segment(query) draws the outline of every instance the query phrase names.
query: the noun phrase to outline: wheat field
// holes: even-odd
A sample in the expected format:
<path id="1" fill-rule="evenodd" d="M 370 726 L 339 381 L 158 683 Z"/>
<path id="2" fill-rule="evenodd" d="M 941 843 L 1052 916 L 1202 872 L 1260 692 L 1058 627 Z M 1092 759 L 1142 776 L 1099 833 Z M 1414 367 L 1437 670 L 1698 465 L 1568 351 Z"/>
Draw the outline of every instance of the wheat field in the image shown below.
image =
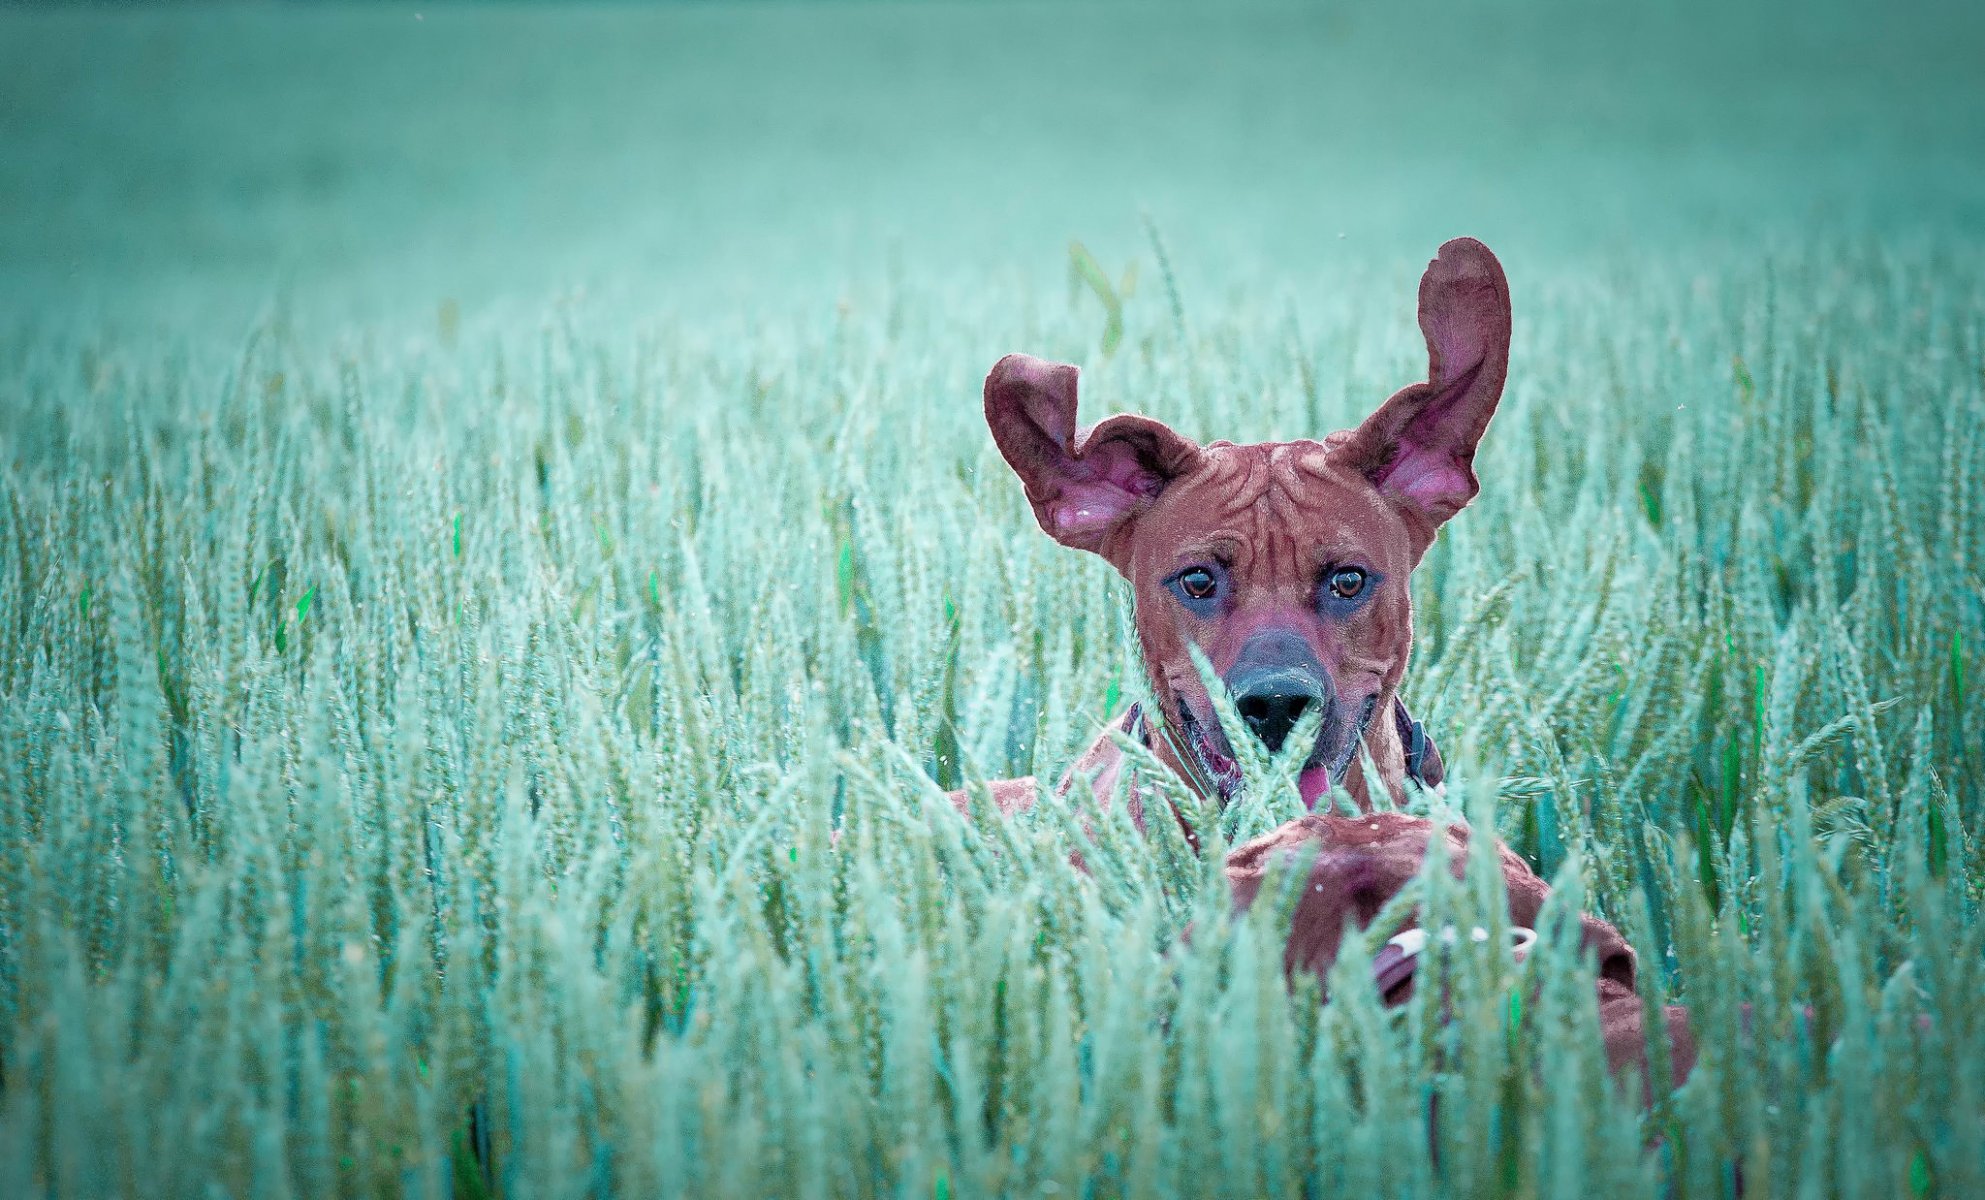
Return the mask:
<path id="1" fill-rule="evenodd" d="M 570 8 L 209 6 L 0 11 L 0 1193 L 9 1196 L 1985 1196 L 1985 711 L 1977 696 L 1985 614 L 1985 20 L 1954 8 L 1622 11 L 1413 3 L 1398 7 L 759 3 Z M 1381 1009 L 1347 950 L 1327 1003 L 1282 978 L 1277 903 L 1232 918 L 1218 869 L 1225 847 L 1291 814 L 1260 804 L 1208 822 L 1201 846 L 1069 803 L 969 823 L 942 789 L 1063 767 L 1142 688 L 1125 589 L 1103 564 L 1042 537 L 980 420 L 978 380 L 1009 349 L 1082 363 L 1085 417 L 1145 410 L 1199 440 L 1309 437 L 1349 425 L 1426 367 L 1410 305 L 1424 260 L 1454 234 L 1478 235 L 1503 256 L 1517 313 L 1510 386 L 1477 462 L 1484 489 L 1414 575 L 1417 641 L 1404 692 L 1448 759 L 1449 791 L 1413 806 L 1496 830 L 1559 889 L 1529 962 L 1462 954 L 1402 1009 Z M 1690 1005 L 1703 1054 L 1684 1087 L 1609 1081 L 1574 916 L 1609 918 L 1638 947 L 1645 1001 Z M 1432 873 L 1422 920 L 1494 924 L 1499 896 Z"/>

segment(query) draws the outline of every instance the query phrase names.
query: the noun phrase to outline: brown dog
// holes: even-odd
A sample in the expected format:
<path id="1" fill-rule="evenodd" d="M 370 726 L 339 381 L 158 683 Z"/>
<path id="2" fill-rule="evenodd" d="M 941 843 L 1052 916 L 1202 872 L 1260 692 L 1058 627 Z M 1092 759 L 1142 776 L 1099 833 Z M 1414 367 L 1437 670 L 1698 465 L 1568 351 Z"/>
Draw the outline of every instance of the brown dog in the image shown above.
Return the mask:
<path id="1" fill-rule="evenodd" d="M 1077 369 L 1016 354 L 1000 360 L 985 382 L 985 411 L 995 442 L 1019 477 L 1041 527 L 1060 543 L 1100 554 L 1131 582 L 1137 630 L 1157 712 L 1131 711 L 1116 722 L 1205 798 L 1228 801 L 1242 777 L 1188 646 L 1199 646 L 1253 736 L 1276 752 L 1307 714 L 1321 721 L 1298 778 L 1298 792 L 1312 809 L 1336 780 L 1368 811 L 1374 788 L 1401 799 L 1407 778 L 1438 786 L 1441 765 L 1398 697 L 1413 638 L 1408 578 L 1444 524 L 1478 493 L 1472 460 L 1505 386 L 1511 328 L 1508 288 L 1500 263 L 1481 242 L 1464 238 L 1444 244 L 1419 283 L 1418 318 L 1429 350 L 1429 379 L 1397 391 L 1357 428 L 1318 441 L 1200 446 L 1150 417 L 1120 414 L 1077 432 Z M 1389 813 L 1355 819 L 1314 812 L 1232 852 L 1227 871 L 1238 905 L 1250 904 L 1272 853 L 1309 851 L 1317 860 L 1287 947 L 1290 969 L 1329 970 L 1346 921 L 1363 926 L 1418 868 L 1434 829 L 1428 821 Z M 1587 918 L 1586 941 L 1601 960 L 1600 998 L 1611 1062 L 1638 1061 L 1641 1022 L 1632 951 L 1609 925 Z M 1061 790 L 1082 779 L 1105 801 L 1119 784 L 1123 757 L 1107 731 L 1078 761 Z M 1501 855 L 1515 923 L 1528 925 L 1548 888 L 1506 847 Z M 1034 802 L 1033 779 L 992 784 L 994 803 L 1008 813 Z M 1390 998 L 1413 965 L 1394 960 L 1379 981 Z M 1358 752 L 1362 744 L 1380 778 L 1366 779 Z M 1668 1014 L 1671 1031 L 1686 1039 L 1679 1011 Z M 1685 1072 L 1693 1051 L 1678 1043 L 1678 1063 Z M 1141 824 L 1140 788 L 1128 800 Z"/>
<path id="2" fill-rule="evenodd" d="M 1230 797 L 1240 774 L 1186 647 L 1195 643 L 1207 657 L 1253 732 L 1273 751 L 1311 709 L 1321 710 L 1321 729 L 1300 776 L 1300 792 L 1311 806 L 1335 779 L 1364 805 L 1374 784 L 1397 796 L 1410 772 L 1425 779 L 1438 765 L 1408 744 L 1415 730 L 1397 699 L 1413 636 L 1408 578 L 1444 522 L 1477 494 L 1471 459 L 1502 393 L 1511 327 L 1507 286 L 1500 264 L 1481 242 L 1459 238 L 1444 245 L 1419 284 L 1419 319 L 1430 353 L 1429 379 L 1398 391 L 1356 429 L 1318 441 L 1200 446 L 1146 416 L 1119 415 L 1076 433 L 1076 369 L 1015 354 L 999 361 L 985 383 L 985 413 L 999 450 L 1021 479 L 1040 525 L 1056 541 L 1102 555 L 1131 582 L 1142 654 L 1159 712 L 1132 717 L 1161 730 L 1152 747 L 1166 764 L 1200 790 Z M 1105 797 L 1116 773 L 1105 742 L 1078 764 Z M 993 787 L 1002 810 L 1032 802 L 1033 783 L 1016 779 Z M 1361 738 L 1382 779 L 1364 779 L 1357 753 Z"/>

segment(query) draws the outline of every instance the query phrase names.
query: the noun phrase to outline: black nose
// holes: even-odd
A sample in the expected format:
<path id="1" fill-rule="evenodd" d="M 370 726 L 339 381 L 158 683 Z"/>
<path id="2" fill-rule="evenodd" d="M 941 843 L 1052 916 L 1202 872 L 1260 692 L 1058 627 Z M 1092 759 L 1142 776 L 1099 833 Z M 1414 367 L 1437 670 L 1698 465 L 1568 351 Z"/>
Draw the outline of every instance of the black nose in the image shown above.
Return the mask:
<path id="1" fill-rule="evenodd" d="M 1255 736 L 1273 753 L 1279 753 L 1291 730 L 1312 706 L 1325 704 L 1327 674 L 1303 638 L 1289 629 L 1268 629 L 1250 636 L 1225 678 L 1237 710 Z"/>
<path id="2" fill-rule="evenodd" d="M 1320 700 L 1320 696 L 1286 676 L 1282 679 L 1262 681 L 1265 686 L 1258 686 L 1236 697 L 1236 707 L 1252 732 L 1273 753 L 1279 753 L 1289 733 L 1312 704 Z"/>

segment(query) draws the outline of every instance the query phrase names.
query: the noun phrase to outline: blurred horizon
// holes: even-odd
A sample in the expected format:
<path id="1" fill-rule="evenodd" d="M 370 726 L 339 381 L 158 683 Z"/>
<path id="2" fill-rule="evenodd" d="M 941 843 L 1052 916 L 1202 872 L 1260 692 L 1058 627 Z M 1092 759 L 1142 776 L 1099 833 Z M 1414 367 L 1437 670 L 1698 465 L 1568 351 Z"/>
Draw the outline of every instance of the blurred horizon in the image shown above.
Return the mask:
<path id="1" fill-rule="evenodd" d="M 958 295 L 1064 292 L 1070 240 L 1082 241 L 1112 273 L 1139 259 L 1152 285 L 1146 216 L 1167 242 L 1185 294 L 1220 300 L 1226 287 L 1312 296 L 1379 270 L 1410 269 L 1450 235 L 1483 237 L 1521 274 L 1583 260 L 1713 264 L 1818 238 L 1964 244 L 1985 222 L 1985 15 L 1953 6 L 1645 7 L 1593 17 L 1583 6 L 1394 6 L 782 3 L 345 6 L 240 5 L 25 9 L 0 12 L 0 329 L 104 323 L 230 339 L 275 304 L 313 327 L 381 327 L 453 303 L 467 322 L 573 295 L 636 322 L 734 320 L 811 311 L 901 282 Z"/>

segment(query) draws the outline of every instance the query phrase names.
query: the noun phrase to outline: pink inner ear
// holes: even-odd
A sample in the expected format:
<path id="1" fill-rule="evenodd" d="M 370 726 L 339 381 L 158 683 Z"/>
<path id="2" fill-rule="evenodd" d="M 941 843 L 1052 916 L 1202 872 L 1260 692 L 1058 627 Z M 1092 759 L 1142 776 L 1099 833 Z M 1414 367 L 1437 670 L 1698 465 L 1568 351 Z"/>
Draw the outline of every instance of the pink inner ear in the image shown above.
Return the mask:
<path id="1" fill-rule="evenodd" d="M 1104 529 L 1127 514 L 1130 506 L 1124 493 L 1112 487 L 1093 485 L 1069 485 L 1064 487 L 1060 500 L 1052 506 L 1053 518 L 1058 531 L 1064 535 L 1087 533 Z"/>
<path id="2" fill-rule="evenodd" d="M 1409 445 L 1404 447 L 1382 480 L 1384 488 L 1434 509 L 1444 503 L 1458 505 L 1472 498 L 1473 484 L 1468 474 L 1456 466 L 1450 453 Z"/>
<path id="3" fill-rule="evenodd" d="M 1070 534 L 1099 531 L 1128 515 L 1138 503 L 1160 492 L 1164 481 L 1144 466 L 1127 446 L 1113 442 L 1100 447 L 1079 462 L 1084 478 L 1068 480 L 1062 487 L 1061 494 L 1051 511 L 1060 530 Z"/>

